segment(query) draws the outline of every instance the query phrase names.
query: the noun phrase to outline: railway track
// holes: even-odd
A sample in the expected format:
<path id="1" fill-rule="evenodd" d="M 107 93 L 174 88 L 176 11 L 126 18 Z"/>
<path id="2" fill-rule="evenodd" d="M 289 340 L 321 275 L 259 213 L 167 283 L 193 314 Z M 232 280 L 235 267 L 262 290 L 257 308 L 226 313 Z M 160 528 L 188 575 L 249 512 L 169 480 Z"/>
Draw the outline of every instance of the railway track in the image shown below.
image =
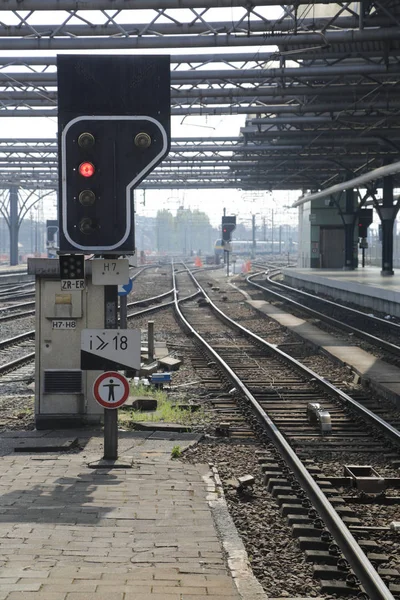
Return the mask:
<path id="1" fill-rule="evenodd" d="M 283 512 L 289 516 L 301 538 L 300 544 L 308 553 L 308 559 L 315 561 L 315 572 L 322 582 L 322 591 L 359 594 L 358 576 L 366 593 L 373 599 L 394 598 L 361 548 L 375 564 L 385 564 L 390 558 L 383 552 L 379 552 L 379 541 L 369 539 L 362 520 L 352 515 L 352 509 L 334 484 L 338 482 L 339 473 L 330 479 L 318 465 L 300 463 L 300 455 L 306 462 L 323 453 L 331 456 L 339 452 L 355 457 L 376 455 L 399 460 L 399 454 L 390 446 L 393 440 L 397 446 L 400 440 L 398 430 L 308 368 L 232 321 L 215 306 L 209 298 L 200 310 L 197 302 L 189 301 L 181 309 L 175 296 L 177 314 L 190 332 L 202 345 L 204 357 L 197 360 L 198 372 L 210 388 L 217 390 L 219 378 L 228 384 L 225 397 L 220 396 L 215 405 L 224 419 L 229 420 L 229 435 L 238 439 L 249 439 L 253 430 L 266 444 L 271 440 L 283 455 L 298 484 L 287 469 L 280 472 L 270 459 L 260 456 L 260 460 L 267 484 L 274 491 Z M 310 404 L 321 404 L 331 419 L 332 431 L 329 435 L 322 435 L 317 423 L 310 423 L 307 417 L 307 409 Z M 347 520 L 362 534 L 358 544 L 343 520 Z M 400 479 L 387 477 L 384 484 L 397 486 Z M 175 274 L 181 294 L 184 274 Z M 356 577 L 349 572 L 341 552 L 351 564 Z M 314 506 L 314 521 L 307 516 L 310 511 L 309 499 Z M 188 284 L 184 281 L 184 294 L 188 295 Z M 393 497 L 393 503 L 399 502 L 399 498 Z M 326 459 L 328 466 L 333 460 Z"/>
<path id="2" fill-rule="evenodd" d="M 34 283 L 32 284 L 26 284 L 20 287 L 18 286 L 12 288 L 8 288 L 4 290 L 0 290 L 0 302 L 12 302 L 19 299 L 24 298 L 35 296 Z M 29 288 L 24 291 L 24 287 Z"/>
<path id="3" fill-rule="evenodd" d="M 400 333 L 400 324 L 337 303 L 294 288 L 272 279 L 281 273 L 276 271 L 271 275 L 259 272 L 246 278 L 249 285 L 258 290 L 290 306 L 294 310 L 302 315 L 306 314 L 323 322 L 335 329 L 351 333 L 354 337 L 364 341 L 374 348 L 374 351 L 381 355 L 383 350 L 391 358 L 390 362 L 399 364 L 400 348 L 398 344 Z"/>
<path id="4" fill-rule="evenodd" d="M 20 380 L 32 376 L 32 370 L 24 368 L 34 361 L 35 357 L 34 346 L 35 330 L 26 332 L 5 340 L 0 341 L 0 380 L 2 384 L 6 383 L 10 383 L 16 380 Z M 22 373 L 20 371 L 22 367 Z"/>
<path id="5" fill-rule="evenodd" d="M 35 306 L 35 302 L 21 303 L 0 308 L 0 322 L 4 322 L 13 321 L 16 319 L 20 319 L 24 318 L 31 317 L 36 314 L 34 309 L 26 310 L 25 309 L 30 306 Z"/>
<path id="6" fill-rule="evenodd" d="M 388 585 L 398 585 L 395 575 L 385 575 L 388 558 L 381 531 L 371 532 L 366 525 L 362 514 L 357 514 L 353 508 L 365 510 L 356 503 L 361 496 L 351 489 L 344 495 L 343 491 L 350 482 L 338 470 L 336 458 L 340 451 L 338 442 L 340 435 L 346 442 L 346 453 L 352 457 L 380 455 L 393 462 L 399 457 L 379 429 L 379 421 L 372 415 L 367 430 L 356 414 L 346 411 L 347 399 L 340 389 L 338 400 L 328 381 L 320 388 L 316 383 L 318 376 L 310 369 L 300 377 L 301 365 L 291 366 L 284 374 L 283 353 L 276 359 L 272 359 L 274 348 L 265 345 L 264 340 L 258 339 L 254 345 L 247 334 L 243 337 L 215 321 L 211 303 L 198 298 L 200 285 L 183 272 L 173 274 L 179 282 L 179 296 L 187 302 L 181 307 L 192 326 L 202 330 L 215 350 L 204 350 L 191 357 L 197 372 L 213 396 L 214 422 L 221 429 L 228 422 L 229 439 L 249 442 L 258 439 L 264 444 L 256 457 L 268 488 L 273 494 L 291 525 L 308 559 L 314 563 L 314 573 L 322 582 L 322 590 L 331 593 L 359 595 L 368 591 L 370 598 L 392 600 L 393 596 L 376 573 L 375 565 L 383 571 L 382 575 Z M 317 426 L 309 422 L 306 415 L 311 393 L 314 401 L 318 400 L 330 413 L 335 430 L 331 436 L 322 436 Z M 285 467 L 279 454 L 271 445 L 271 437 L 278 435 L 278 427 L 281 433 L 275 442 L 280 449 L 290 445 L 295 449 L 294 456 Z M 151 296 L 157 304 L 133 315 L 138 316 L 162 308 L 159 297 Z M 333 459 L 314 462 L 314 453 L 327 454 L 326 439 L 330 445 L 328 450 Z M 341 518 L 325 514 L 327 496 Z M 311 481 L 321 485 L 307 494 L 314 503 L 314 509 L 304 493 Z M 266 430 L 262 419 L 265 413 L 271 413 L 270 431 Z M 300 475 L 296 471 L 300 457 L 306 465 Z M 396 477 L 389 478 L 389 468 L 384 478 L 394 487 Z M 178 306 L 178 297 L 175 289 L 173 303 L 169 302 L 165 306 Z M 351 572 L 342 554 L 347 556 L 356 575 Z M 253 406 L 261 406 L 261 411 L 256 417 L 252 411 Z M 359 544 L 353 545 L 350 529 L 358 538 Z M 383 515 L 388 507 L 382 503 L 379 507 Z M 216 355 L 222 355 L 226 359 L 220 364 Z M 158 295 L 167 298 L 168 290 Z M 390 494 L 391 502 L 397 502 L 396 497 Z M 387 527 L 383 527 L 387 536 L 391 535 Z M 221 394 L 221 380 L 226 391 Z M 361 589 L 357 577 L 363 582 Z M 228 371 L 222 366 L 225 361 Z M 351 410 L 358 409 L 355 403 Z M 339 543 L 342 535 L 345 541 Z M 363 419 L 369 415 L 365 411 Z"/>

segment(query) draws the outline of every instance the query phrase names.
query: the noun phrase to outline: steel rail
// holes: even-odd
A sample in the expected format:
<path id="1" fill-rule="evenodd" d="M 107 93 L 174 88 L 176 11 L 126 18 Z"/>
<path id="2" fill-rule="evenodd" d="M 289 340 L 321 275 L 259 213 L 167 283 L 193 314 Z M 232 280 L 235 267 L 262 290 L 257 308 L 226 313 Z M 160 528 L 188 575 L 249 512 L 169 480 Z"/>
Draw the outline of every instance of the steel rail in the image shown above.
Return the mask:
<path id="1" fill-rule="evenodd" d="M 267 288 L 251 280 L 251 279 L 261 275 L 263 273 L 259 272 L 247 277 L 246 281 L 251 285 L 282 300 L 307 313 L 330 324 L 335 327 L 350 332 L 376 346 L 382 347 L 390 353 L 400 357 L 400 347 L 387 341 L 345 323 L 309 307 L 303 305 L 295 300 Z M 400 325 L 391 323 L 377 317 L 370 317 L 366 314 L 331 301 L 322 299 L 304 292 L 305 295 L 317 301 L 331 305 L 342 310 L 350 312 L 373 322 L 375 321 L 387 327 L 395 327 L 400 331 Z M 268 276 L 267 279 L 274 285 L 281 286 L 296 293 L 302 294 L 302 292 L 290 287 L 273 281 Z"/>
<path id="2" fill-rule="evenodd" d="M 16 318 L 24 318 L 29 316 L 33 316 L 35 314 L 35 310 L 30 310 L 32 311 L 27 311 L 18 313 L 14 313 L 9 315 L 0 317 L 0 322 L 3 321 L 8 321 L 12 320 Z"/>
<path id="3" fill-rule="evenodd" d="M 357 542 L 338 514 L 279 430 L 259 403 L 241 380 L 219 355 L 198 333 L 185 318 L 179 308 L 179 302 L 177 295 L 175 275 L 173 277 L 175 290 L 174 294 L 175 310 L 180 320 L 191 333 L 223 368 L 235 386 L 244 394 L 263 421 L 268 431 L 269 436 L 274 444 L 279 450 L 321 517 L 338 545 L 367 592 L 373 600 L 394 600 L 393 596 L 386 586 Z M 241 331 L 246 335 L 255 339 L 277 353 L 293 362 L 292 358 L 233 321 L 213 304 L 211 300 L 192 274 L 188 271 L 191 277 L 210 304 L 211 308 L 220 315 L 222 319 Z M 307 368 L 310 373 L 314 373 Z"/>
<path id="4" fill-rule="evenodd" d="M 16 299 L 26 298 L 35 295 L 35 291 L 33 290 L 32 292 L 28 291 L 22 292 L 19 294 L 14 292 L 13 294 L 6 292 L 0 293 L 0 302 L 5 302 Z"/>
<path id="5" fill-rule="evenodd" d="M 21 290 L 24 288 L 33 287 L 35 284 L 34 280 L 30 283 L 23 283 L 19 284 L 18 282 L 1 284 L 0 293 L 0 295 L 4 296 L 13 292 L 16 292 L 17 290 Z M 29 290 L 25 290 L 20 293 L 26 294 L 30 294 Z M 9 287 L 4 287 L 4 286 L 8 286 Z"/>
<path id="6" fill-rule="evenodd" d="M 165 303 L 159 304 L 131 314 L 126 316 L 128 319 L 142 316 L 148 313 L 155 312 L 162 309 L 172 307 L 175 305 L 175 300 Z M 196 290 L 194 293 L 181 299 L 180 302 L 184 302 L 189 301 L 193 299 L 198 296 L 202 292 L 200 290 Z"/>
<path id="7" fill-rule="evenodd" d="M 0 341 L 0 349 L 5 348 L 16 343 L 18 343 L 25 340 L 30 339 L 35 336 L 35 330 L 33 330 L 28 332 L 20 334 L 12 338 L 9 338 L 5 340 Z"/>
<path id="8" fill-rule="evenodd" d="M 10 306 L 0 308 L 0 313 L 3 312 L 7 312 L 11 310 L 16 310 L 21 307 L 25 307 L 33 305 L 35 305 L 35 301 L 31 301 L 33 302 L 15 304 Z"/>
<path id="9" fill-rule="evenodd" d="M 173 289 L 170 290 L 159 295 L 147 298 L 141 299 L 143 300 L 138 300 L 127 304 L 127 308 L 131 308 L 131 307 L 140 305 L 145 303 L 154 302 L 161 299 L 173 294 Z"/>
<path id="10" fill-rule="evenodd" d="M 27 355 L 26 355 L 8 363 L 1 365 L 0 366 L 0 374 L 2 374 L 11 370 L 13 370 L 18 367 L 27 362 L 32 362 L 35 358 L 35 353 L 31 353 Z"/>

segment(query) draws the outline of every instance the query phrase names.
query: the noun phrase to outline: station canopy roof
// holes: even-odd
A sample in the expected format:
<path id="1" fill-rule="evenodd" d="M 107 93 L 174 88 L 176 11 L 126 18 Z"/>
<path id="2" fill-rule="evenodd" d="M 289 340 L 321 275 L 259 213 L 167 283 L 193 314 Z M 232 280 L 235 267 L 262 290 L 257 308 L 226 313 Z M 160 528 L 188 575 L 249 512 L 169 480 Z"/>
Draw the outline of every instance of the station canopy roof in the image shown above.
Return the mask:
<path id="1" fill-rule="evenodd" d="M 49 117 L 57 115 L 56 52 L 117 51 L 121 53 L 171 53 L 171 76 L 172 114 L 182 119 L 188 115 L 244 115 L 245 123 L 239 135 L 219 137 L 174 138 L 170 156 L 142 183 L 141 188 L 170 188 L 229 187 L 250 190 L 298 189 L 319 190 L 358 176 L 400 159 L 400 4 L 397 0 L 353 2 L 297 2 L 291 5 L 271 0 L 6 0 L 0 7 L 0 117 Z M 55 139 L 4 138 L 0 137 L 0 188 L 16 185 L 36 189 L 57 187 L 57 143 Z M 399 186 L 400 176 L 395 174 L 395 182 Z"/>

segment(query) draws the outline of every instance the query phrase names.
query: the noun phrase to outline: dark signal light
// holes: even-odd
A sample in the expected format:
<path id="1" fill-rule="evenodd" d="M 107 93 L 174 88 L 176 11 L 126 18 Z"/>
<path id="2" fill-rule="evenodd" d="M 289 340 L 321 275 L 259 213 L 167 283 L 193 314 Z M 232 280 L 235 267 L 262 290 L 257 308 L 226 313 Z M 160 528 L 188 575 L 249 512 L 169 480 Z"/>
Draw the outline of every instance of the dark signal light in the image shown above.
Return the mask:
<path id="1" fill-rule="evenodd" d="M 82 162 L 79 166 L 78 170 L 80 175 L 84 177 L 88 178 L 93 176 L 95 172 L 95 168 L 93 164 L 90 162 Z"/>
<path id="2" fill-rule="evenodd" d="M 79 224 L 79 228 L 82 233 L 86 235 L 90 235 L 94 232 L 96 228 L 94 223 L 92 219 L 87 217 L 86 217 L 81 220 Z"/>
<path id="3" fill-rule="evenodd" d="M 84 190 L 79 193 L 79 201 L 82 206 L 91 206 L 95 203 L 96 197 L 93 191 L 91 190 Z"/>
<path id="4" fill-rule="evenodd" d="M 84 132 L 79 135 L 78 140 L 78 145 L 83 149 L 88 149 L 93 147 L 95 143 L 95 139 L 93 135 L 92 134 L 88 132 Z"/>

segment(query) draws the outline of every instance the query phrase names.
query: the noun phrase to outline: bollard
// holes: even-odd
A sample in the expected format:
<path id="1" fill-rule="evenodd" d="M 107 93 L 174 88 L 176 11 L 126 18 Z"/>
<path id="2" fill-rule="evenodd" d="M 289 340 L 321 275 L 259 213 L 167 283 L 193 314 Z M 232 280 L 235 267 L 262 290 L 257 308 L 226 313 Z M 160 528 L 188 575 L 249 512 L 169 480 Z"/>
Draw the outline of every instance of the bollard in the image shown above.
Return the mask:
<path id="1" fill-rule="evenodd" d="M 151 363 L 154 361 L 154 321 L 148 321 L 148 362 Z"/>

